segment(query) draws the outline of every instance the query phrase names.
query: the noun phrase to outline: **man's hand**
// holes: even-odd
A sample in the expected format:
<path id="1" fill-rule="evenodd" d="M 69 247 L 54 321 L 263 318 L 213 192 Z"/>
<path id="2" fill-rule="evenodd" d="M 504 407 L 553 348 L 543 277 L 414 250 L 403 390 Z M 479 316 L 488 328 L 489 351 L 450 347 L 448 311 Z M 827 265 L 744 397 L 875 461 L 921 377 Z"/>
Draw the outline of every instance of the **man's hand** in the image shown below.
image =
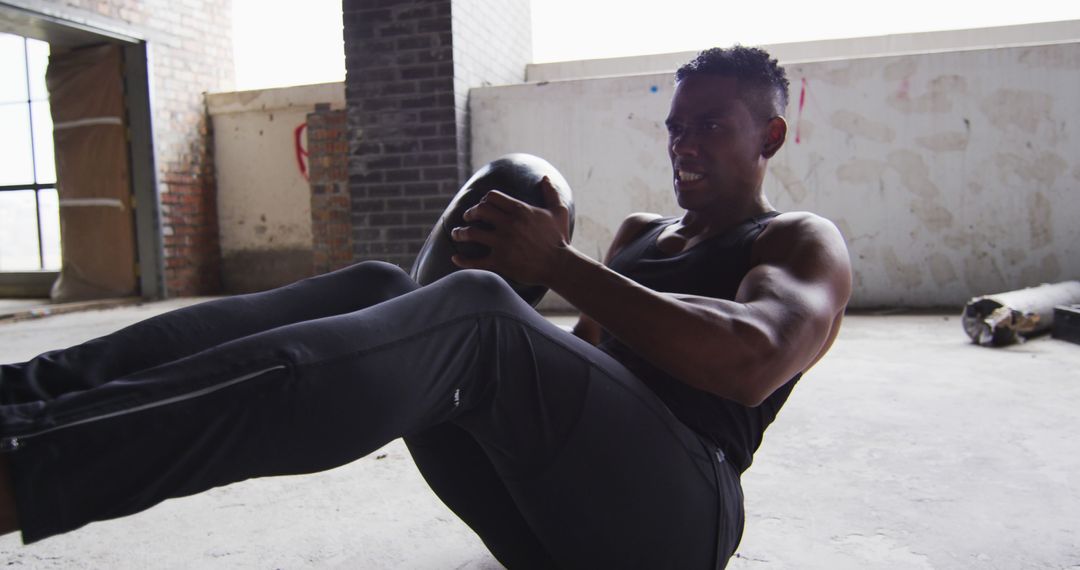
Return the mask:
<path id="1" fill-rule="evenodd" d="M 569 210 L 548 178 L 544 177 L 538 184 L 544 199 L 544 208 L 534 207 L 496 190 L 489 191 L 480 202 L 463 214 L 463 220 L 472 225 L 455 228 L 450 232 L 453 241 L 478 243 L 490 247 L 490 253 L 485 257 L 473 258 L 456 255 L 451 260 L 460 267 L 494 271 L 519 283 L 547 285 L 553 272 L 558 270 L 560 255 L 569 245 Z M 478 226 L 476 222 L 490 224 L 490 229 Z"/>

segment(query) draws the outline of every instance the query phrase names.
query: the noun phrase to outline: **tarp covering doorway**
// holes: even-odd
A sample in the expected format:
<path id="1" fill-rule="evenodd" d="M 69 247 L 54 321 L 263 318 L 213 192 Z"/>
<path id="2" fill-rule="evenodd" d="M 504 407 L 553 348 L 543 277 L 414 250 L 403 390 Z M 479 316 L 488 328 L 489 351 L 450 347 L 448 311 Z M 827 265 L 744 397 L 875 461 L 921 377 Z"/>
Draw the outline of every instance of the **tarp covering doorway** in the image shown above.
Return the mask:
<path id="1" fill-rule="evenodd" d="M 138 292 L 136 262 L 135 237 L 124 96 L 123 49 L 115 43 L 51 53 L 46 77 L 52 112 L 60 210 L 62 262 L 61 273 L 52 290 L 53 302 L 62 302 L 134 295 Z"/>

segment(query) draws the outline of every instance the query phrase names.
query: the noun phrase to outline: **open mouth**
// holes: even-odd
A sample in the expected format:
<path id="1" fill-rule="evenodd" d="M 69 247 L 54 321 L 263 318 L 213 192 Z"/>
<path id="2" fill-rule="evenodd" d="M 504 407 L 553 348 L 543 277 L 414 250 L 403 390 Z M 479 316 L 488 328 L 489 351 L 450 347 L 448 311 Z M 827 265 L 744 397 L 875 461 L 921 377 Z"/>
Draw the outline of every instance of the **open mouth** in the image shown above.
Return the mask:
<path id="1" fill-rule="evenodd" d="M 706 177 L 702 174 L 680 169 L 675 169 L 675 178 L 677 182 L 684 183 L 691 183 L 698 182 Z"/>

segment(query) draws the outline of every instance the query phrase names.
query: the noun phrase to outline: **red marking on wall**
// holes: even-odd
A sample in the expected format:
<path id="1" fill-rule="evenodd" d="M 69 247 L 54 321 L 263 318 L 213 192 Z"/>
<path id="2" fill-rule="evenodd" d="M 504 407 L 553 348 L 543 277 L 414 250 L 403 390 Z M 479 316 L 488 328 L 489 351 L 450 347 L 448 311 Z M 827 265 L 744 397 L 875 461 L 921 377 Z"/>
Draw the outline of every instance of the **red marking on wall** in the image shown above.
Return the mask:
<path id="1" fill-rule="evenodd" d="M 796 124 L 796 129 L 795 140 L 796 144 L 799 144 L 801 139 L 801 126 L 803 111 L 805 104 L 807 85 L 807 81 L 805 77 L 801 81 L 801 90 L 799 100 L 798 114 Z"/>
<path id="2" fill-rule="evenodd" d="M 307 127 L 307 123 L 305 122 L 296 127 L 294 131 L 294 140 L 295 152 L 299 171 L 306 181 L 309 179 L 308 170 L 308 152 L 304 145 L 303 134 Z"/>

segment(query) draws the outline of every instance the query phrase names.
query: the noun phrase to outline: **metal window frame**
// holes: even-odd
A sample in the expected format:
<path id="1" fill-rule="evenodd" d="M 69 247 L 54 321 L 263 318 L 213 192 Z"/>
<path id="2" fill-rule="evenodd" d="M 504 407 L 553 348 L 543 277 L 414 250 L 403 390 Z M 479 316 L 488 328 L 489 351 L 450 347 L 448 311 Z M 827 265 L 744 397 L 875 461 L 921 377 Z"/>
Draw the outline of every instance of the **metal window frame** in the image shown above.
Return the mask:
<path id="1" fill-rule="evenodd" d="M 35 215 L 37 242 L 37 251 L 39 260 L 38 269 L 45 272 L 43 234 L 42 229 L 40 191 L 47 189 L 56 189 L 56 183 L 39 183 L 37 176 L 37 153 L 33 115 L 33 103 L 29 65 L 29 38 L 22 36 L 23 42 L 23 52 L 24 76 L 26 88 L 26 104 L 28 112 L 28 129 L 30 137 L 31 173 L 32 182 L 28 184 L 21 184 L 0 186 L 0 192 L 9 191 L 22 191 L 33 190 L 35 198 Z M 16 104 L 13 100 L 10 104 Z"/>
<path id="2" fill-rule="evenodd" d="M 44 263 L 43 238 L 41 219 L 41 210 L 40 191 L 57 188 L 55 183 L 40 184 L 35 182 L 30 184 L 0 186 L 0 192 L 13 191 L 27 191 L 32 190 L 35 194 L 35 209 L 38 251 L 39 261 L 38 270 L 45 271 L 52 271 L 45 268 Z M 14 270 L 12 271 L 0 270 L 0 273 L 21 272 L 24 270 Z"/>

